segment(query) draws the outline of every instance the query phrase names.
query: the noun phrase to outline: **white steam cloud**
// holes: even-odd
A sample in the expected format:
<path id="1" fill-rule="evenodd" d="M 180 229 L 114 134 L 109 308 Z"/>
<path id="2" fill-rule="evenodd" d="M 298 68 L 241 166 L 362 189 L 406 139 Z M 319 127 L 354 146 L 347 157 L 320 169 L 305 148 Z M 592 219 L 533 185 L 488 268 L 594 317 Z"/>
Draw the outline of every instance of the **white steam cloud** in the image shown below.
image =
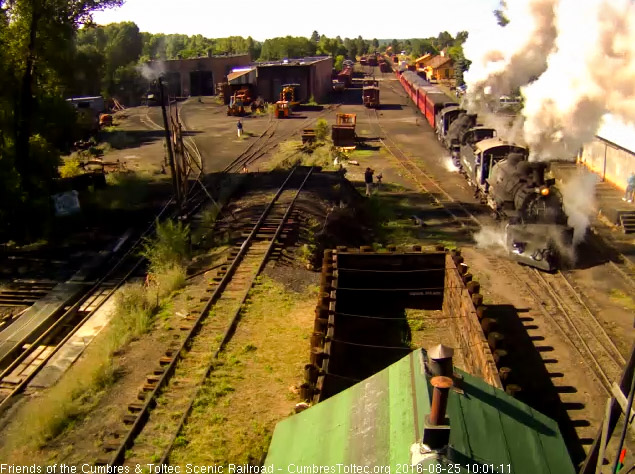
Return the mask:
<path id="1" fill-rule="evenodd" d="M 547 58 L 555 50 L 557 34 L 556 21 L 554 10 L 558 0 L 511 1 L 504 15 L 511 21 L 504 27 L 500 27 L 495 33 L 481 36 L 470 35 L 464 46 L 466 56 L 473 62 L 465 76 L 468 86 L 467 105 L 471 110 L 480 111 L 479 103 L 497 101 L 500 95 L 507 95 L 540 76 L 547 68 Z"/>
<path id="2" fill-rule="evenodd" d="M 588 172 L 578 172 L 561 185 L 560 189 L 563 199 L 563 207 L 565 212 L 568 217 L 568 225 L 574 229 L 573 238 L 573 244 L 575 245 L 583 241 L 592 216 L 596 213 L 595 187 L 599 179 L 598 175 Z"/>
<path id="3" fill-rule="evenodd" d="M 489 249 L 507 254 L 509 251 L 506 241 L 506 230 L 505 228 L 506 224 L 502 224 L 498 226 L 483 226 L 478 232 L 474 234 L 474 239 L 478 248 Z"/>
<path id="4" fill-rule="evenodd" d="M 504 137 L 529 146 L 533 159 L 545 160 L 558 159 L 573 159 L 581 146 L 591 140 L 599 128 L 604 115 L 610 113 L 626 124 L 635 124 L 635 2 L 628 0 L 520 0 L 510 2 L 504 14 L 511 22 L 481 38 L 471 34 L 465 45 L 466 56 L 473 61 L 466 78 L 468 89 L 465 105 L 473 112 L 481 113 L 485 110 L 497 110 L 499 96 L 514 93 L 519 87 L 525 99 L 523 118 L 503 132 Z"/>
<path id="5" fill-rule="evenodd" d="M 526 100 L 523 113 L 526 118 L 524 129 L 526 141 L 532 149 L 532 155 L 541 159 L 572 159 L 583 144 L 589 142 L 598 131 L 603 115 L 610 112 L 627 123 L 635 124 L 635 4 L 629 0 L 576 1 L 572 0 L 561 0 L 557 10 L 558 26 L 557 52 L 550 56 L 548 69 L 538 80 L 522 90 Z"/>
<path id="6" fill-rule="evenodd" d="M 144 63 L 137 66 L 138 72 L 147 80 L 151 82 L 157 80 L 161 75 L 165 73 L 165 69 L 162 63 L 151 62 L 153 63 Z"/>
<path id="7" fill-rule="evenodd" d="M 443 167 L 449 172 L 458 172 L 459 168 L 455 165 L 453 160 L 451 156 L 445 156 L 440 159 L 443 165 Z"/>

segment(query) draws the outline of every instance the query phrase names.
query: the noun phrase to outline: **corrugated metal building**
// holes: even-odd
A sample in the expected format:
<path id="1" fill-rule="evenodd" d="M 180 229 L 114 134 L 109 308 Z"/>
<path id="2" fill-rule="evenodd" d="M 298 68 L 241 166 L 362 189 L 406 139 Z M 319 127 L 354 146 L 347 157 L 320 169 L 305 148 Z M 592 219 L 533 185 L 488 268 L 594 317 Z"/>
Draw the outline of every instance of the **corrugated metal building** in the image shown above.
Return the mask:
<path id="1" fill-rule="evenodd" d="M 627 180 L 631 173 L 635 173 L 635 152 L 617 144 L 603 137 L 597 136 L 592 142 L 584 146 L 577 160 L 582 163 L 595 173 L 599 174 L 602 179 L 612 184 L 623 191 L 626 189 Z"/>
<path id="2" fill-rule="evenodd" d="M 326 100 L 332 88 L 332 81 L 331 76 L 333 65 L 332 57 L 312 57 L 260 63 L 256 63 L 257 71 L 257 88 L 258 96 L 262 97 L 265 101 L 272 102 L 278 101 L 283 84 L 300 84 L 296 91 L 296 100 L 300 102 L 307 102 L 312 97 L 317 101 L 322 102 Z"/>
<path id="3" fill-rule="evenodd" d="M 456 391 L 450 390 L 447 408 L 449 420 L 449 443 L 446 452 L 423 454 L 421 443 L 427 418 L 431 411 L 431 385 L 426 376 L 422 350 L 417 350 L 375 375 L 332 397 L 280 422 L 276 427 L 265 463 L 266 472 L 325 473 L 405 473 L 429 472 L 530 474 L 543 473 L 571 474 L 575 472 L 557 423 L 482 380 L 455 369 L 460 377 Z"/>
<path id="4" fill-rule="evenodd" d="M 251 60 L 249 54 L 236 54 L 232 55 L 220 55 L 186 59 L 164 60 L 156 60 L 146 63 L 155 73 L 164 75 L 168 84 L 168 89 L 171 96 L 181 97 L 205 95 L 215 95 L 215 83 L 225 82 L 227 76 L 233 68 L 250 65 Z"/>

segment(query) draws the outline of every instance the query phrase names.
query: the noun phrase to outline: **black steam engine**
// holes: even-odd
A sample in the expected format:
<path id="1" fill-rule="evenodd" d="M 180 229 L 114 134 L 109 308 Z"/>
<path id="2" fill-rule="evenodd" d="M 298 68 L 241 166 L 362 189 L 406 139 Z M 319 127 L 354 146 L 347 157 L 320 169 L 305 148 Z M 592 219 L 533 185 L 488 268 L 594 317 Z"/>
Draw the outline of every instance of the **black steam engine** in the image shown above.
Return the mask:
<path id="1" fill-rule="evenodd" d="M 551 272 L 560 265 L 562 250 L 571 246 L 573 231 L 567 224 L 567 217 L 563 209 L 562 197 L 553 180 L 546 179 L 547 163 L 528 161 L 528 151 L 525 147 L 501 140 L 494 129 L 479 124 L 475 115 L 462 113 L 455 116 L 445 135 L 439 138 L 451 149 L 453 160 L 489 207 L 501 218 L 507 220 L 506 231 L 506 245 L 512 257 L 522 263 Z"/>

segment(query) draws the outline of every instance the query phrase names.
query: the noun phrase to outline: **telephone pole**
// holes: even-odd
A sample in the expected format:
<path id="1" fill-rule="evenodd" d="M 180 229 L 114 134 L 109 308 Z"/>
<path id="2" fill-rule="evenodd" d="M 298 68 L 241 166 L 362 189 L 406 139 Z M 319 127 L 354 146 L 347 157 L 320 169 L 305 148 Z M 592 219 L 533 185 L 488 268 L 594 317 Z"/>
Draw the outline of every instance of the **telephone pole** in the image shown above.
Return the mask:
<path id="1" fill-rule="evenodd" d="M 165 104 L 163 79 L 160 76 L 158 79 L 159 91 L 163 120 L 164 124 L 166 144 L 174 192 L 175 197 L 179 211 L 182 209 L 182 198 L 179 187 L 176 172 L 175 163 L 170 130 Z"/>

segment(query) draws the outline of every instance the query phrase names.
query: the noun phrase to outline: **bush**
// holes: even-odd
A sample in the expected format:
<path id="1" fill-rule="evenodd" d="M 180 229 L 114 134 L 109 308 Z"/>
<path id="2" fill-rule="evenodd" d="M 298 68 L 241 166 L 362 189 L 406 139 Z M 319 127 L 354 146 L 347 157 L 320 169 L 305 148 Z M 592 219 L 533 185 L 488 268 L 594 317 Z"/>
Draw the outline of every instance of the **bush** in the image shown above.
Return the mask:
<path id="1" fill-rule="evenodd" d="M 176 222 L 172 220 L 168 220 L 163 223 L 157 221 L 156 226 L 156 237 L 153 239 L 146 239 L 141 254 L 149 260 L 150 264 L 150 268 L 153 273 L 159 273 L 177 266 L 181 266 L 188 255 L 189 239 L 189 226 L 185 226 L 180 222 Z"/>
<path id="2" fill-rule="evenodd" d="M 71 178 L 80 175 L 82 172 L 81 165 L 81 161 L 78 155 L 73 155 L 66 159 L 63 164 L 59 170 L 61 178 Z"/>
<path id="3" fill-rule="evenodd" d="M 329 126 L 327 121 L 322 118 L 317 121 L 315 130 L 316 136 L 318 140 L 324 141 L 328 135 L 329 130 Z"/>

